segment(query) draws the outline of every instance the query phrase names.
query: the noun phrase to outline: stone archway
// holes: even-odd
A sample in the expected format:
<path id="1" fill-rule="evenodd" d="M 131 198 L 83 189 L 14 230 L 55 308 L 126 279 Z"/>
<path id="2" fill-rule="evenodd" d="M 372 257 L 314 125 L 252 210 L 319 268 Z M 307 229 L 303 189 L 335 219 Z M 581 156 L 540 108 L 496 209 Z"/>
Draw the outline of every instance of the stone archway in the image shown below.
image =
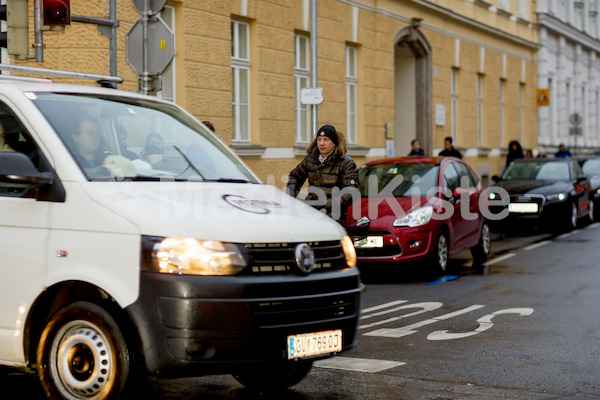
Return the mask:
<path id="1" fill-rule="evenodd" d="M 432 61 L 431 48 L 426 38 L 419 29 L 420 19 L 413 19 L 411 25 L 401 30 L 394 39 L 394 136 L 396 156 L 403 156 L 409 153 L 411 140 L 417 138 L 427 155 L 432 155 L 433 146 L 432 105 Z"/>

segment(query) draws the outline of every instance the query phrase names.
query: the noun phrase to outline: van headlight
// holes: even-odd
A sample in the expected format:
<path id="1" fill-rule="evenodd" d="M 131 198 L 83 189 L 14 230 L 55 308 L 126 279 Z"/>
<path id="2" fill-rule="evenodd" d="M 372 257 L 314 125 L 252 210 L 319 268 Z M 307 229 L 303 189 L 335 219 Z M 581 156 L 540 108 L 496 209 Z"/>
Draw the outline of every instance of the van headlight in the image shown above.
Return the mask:
<path id="1" fill-rule="evenodd" d="M 415 227 L 427 224 L 430 221 L 433 214 L 433 206 L 426 206 L 411 212 L 404 216 L 396 219 L 393 223 L 393 227 Z"/>
<path id="2" fill-rule="evenodd" d="M 357 266 L 357 258 L 355 248 L 353 242 L 349 236 L 344 236 L 341 241 L 342 247 L 347 265 L 352 268 Z"/>
<path id="3" fill-rule="evenodd" d="M 176 237 L 167 237 L 155 242 L 151 248 L 151 270 L 165 274 L 214 276 L 219 275 L 235 275 L 247 266 L 246 262 L 235 244 L 225 243 L 218 241 Z"/>

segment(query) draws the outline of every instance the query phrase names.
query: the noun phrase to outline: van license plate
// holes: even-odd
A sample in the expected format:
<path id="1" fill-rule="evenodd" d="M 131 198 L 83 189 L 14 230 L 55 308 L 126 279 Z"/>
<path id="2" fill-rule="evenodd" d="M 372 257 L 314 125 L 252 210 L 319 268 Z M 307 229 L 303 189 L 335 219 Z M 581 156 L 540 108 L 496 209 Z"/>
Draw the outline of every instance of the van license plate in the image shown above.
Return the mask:
<path id="1" fill-rule="evenodd" d="M 287 349 L 288 359 L 302 358 L 307 357 L 333 353 L 342 351 L 342 329 L 337 329 L 333 330 L 287 336 Z"/>

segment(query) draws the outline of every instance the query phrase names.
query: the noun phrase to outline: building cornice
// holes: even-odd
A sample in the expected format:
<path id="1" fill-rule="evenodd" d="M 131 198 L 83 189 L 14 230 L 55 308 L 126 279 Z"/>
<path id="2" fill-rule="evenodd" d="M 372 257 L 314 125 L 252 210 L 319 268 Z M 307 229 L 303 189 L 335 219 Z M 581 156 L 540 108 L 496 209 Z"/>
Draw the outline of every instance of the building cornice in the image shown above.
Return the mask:
<path id="1" fill-rule="evenodd" d="M 538 13 L 538 25 L 540 28 L 544 28 L 568 39 L 583 46 L 600 53 L 600 41 L 594 38 L 588 34 L 582 31 L 577 29 L 570 24 L 566 23 L 552 15 L 547 13 Z"/>
<path id="2" fill-rule="evenodd" d="M 540 46 L 536 42 L 530 41 L 503 31 L 457 13 L 450 9 L 443 7 L 428 0 L 409 0 L 409 1 L 427 9 L 441 14 L 446 17 L 467 25 L 475 29 L 478 29 L 501 38 L 533 50 L 537 50 Z M 338 2 L 357 7 L 373 13 L 377 13 L 383 15 L 410 23 L 411 18 L 380 8 L 382 7 L 367 5 L 357 0 L 336 0 Z M 448 34 L 448 32 L 437 27 L 422 23 L 422 27 L 444 34 Z M 461 40 L 468 42 L 474 42 L 471 38 L 461 37 Z M 532 23 L 533 27 L 536 24 Z"/>

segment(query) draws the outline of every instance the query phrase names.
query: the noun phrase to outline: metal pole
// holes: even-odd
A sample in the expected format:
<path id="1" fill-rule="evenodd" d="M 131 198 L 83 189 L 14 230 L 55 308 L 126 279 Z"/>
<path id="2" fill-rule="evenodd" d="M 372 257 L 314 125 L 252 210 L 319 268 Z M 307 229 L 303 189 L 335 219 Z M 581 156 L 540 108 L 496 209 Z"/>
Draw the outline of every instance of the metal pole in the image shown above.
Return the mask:
<path id="1" fill-rule="evenodd" d="M 113 22 L 112 31 L 112 35 L 110 39 L 110 75 L 117 76 L 117 22 L 116 24 L 117 16 L 117 0 L 110 0 L 109 8 L 109 19 Z"/>
<path id="2" fill-rule="evenodd" d="M 147 95 L 149 91 L 148 59 L 148 34 L 149 4 L 148 0 L 143 0 L 142 27 L 142 70 L 143 68 L 141 79 L 141 92 Z"/>
<path id="3" fill-rule="evenodd" d="M 311 0 L 310 18 L 311 28 L 311 33 L 310 37 L 311 45 L 311 86 L 314 88 L 318 87 L 317 55 L 317 0 Z M 315 138 L 318 128 L 318 105 L 314 103 L 311 107 L 311 126 L 312 130 L 311 134 L 311 138 Z"/>
<path id="4" fill-rule="evenodd" d="M 34 5 L 34 48 L 35 60 L 38 62 L 44 62 L 43 54 L 43 50 L 44 44 L 43 44 L 42 21 L 42 0 L 35 0 Z"/>

